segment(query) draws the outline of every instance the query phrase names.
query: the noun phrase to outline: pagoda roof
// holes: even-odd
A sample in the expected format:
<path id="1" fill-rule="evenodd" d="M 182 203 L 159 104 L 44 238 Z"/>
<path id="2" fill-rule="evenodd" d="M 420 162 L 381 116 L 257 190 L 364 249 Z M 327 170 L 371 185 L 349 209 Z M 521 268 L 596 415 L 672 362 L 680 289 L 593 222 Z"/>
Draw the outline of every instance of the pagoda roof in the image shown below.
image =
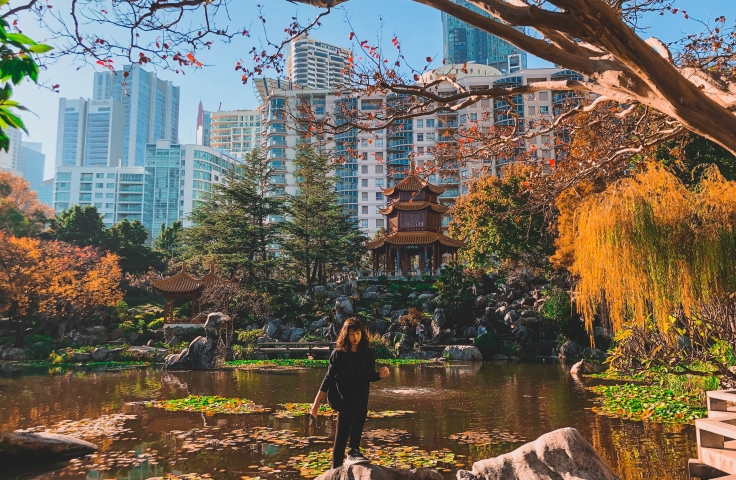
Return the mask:
<path id="1" fill-rule="evenodd" d="M 440 194 L 445 192 L 446 188 L 432 184 L 415 174 L 415 169 L 412 168 L 409 175 L 393 186 L 383 190 L 384 195 L 389 196 L 393 195 L 397 191 L 409 191 L 418 192 L 424 189 L 426 189 L 436 194 Z"/>
<path id="2" fill-rule="evenodd" d="M 415 232 L 397 232 L 387 235 L 382 238 L 372 241 L 366 242 L 366 249 L 373 250 L 381 247 L 386 244 L 399 245 L 426 245 L 438 242 L 442 245 L 450 247 L 459 248 L 465 246 L 465 242 L 453 239 L 439 233 L 424 231 L 417 231 Z"/>
<path id="3" fill-rule="evenodd" d="M 444 213 L 448 211 L 450 207 L 427 201 L 411 201 L 407 202 L 396 202 L 391 204 L 387 207 L 379 210 L 380 214 L 386 215 L 390 214 L 393 210 L 410 211 L 416 211 L 426 209 L 424 208 L 429 208 L 435 212 L 440 213 Z"/>
<path id="4" fill-rule="evenodd" d="M 216 284 L 231 284 L 233 283 L 222 278 L 215 273 L 213 264 L 206 275 L 199 279 L 186 272 L 186 263 L 183 263 L 181 271 L 173 276 L 165 279 L 153 280 L 151 284 L 154 289 L 162 293 L 180 294 L 187 293 L 194 293 L 208 286 Z"/>

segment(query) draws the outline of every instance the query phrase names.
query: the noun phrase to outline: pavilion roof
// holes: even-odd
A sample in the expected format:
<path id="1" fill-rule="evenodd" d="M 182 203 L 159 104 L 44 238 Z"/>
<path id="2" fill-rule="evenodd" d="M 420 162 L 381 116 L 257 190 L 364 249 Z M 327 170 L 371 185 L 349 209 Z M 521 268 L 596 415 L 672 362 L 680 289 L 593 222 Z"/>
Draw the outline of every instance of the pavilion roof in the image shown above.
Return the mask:
<path id="1" fill-rule="evenodd" d="M 231 284 L 233 283 L 222 278 L 214 272 L 214 265 L 211 265 L 210 270 L 206 275 L 199 279 L 186 272 L 186 263 L 183 263 L 181 271 L 173 276 L 168 278 L 152 281 L 152 287 L 156 290 L 162 293 L 194 293 L 206 287 L 218 284 Z"/>
<path id="2" fill-rule="evenodd" d="M 409 175 L 393 186 L 383 190 L 384 195 L 389 196 L 393 195 L 397 191 L 409 191 L 418 192 L 424 189 L 426 189 L 433 193 L 438 194 L 445 192 L 446 188 L 432 184 L 416 175 L 415 169 L 411 169 Z"/>
<path id="3" fill-rule="evenodd" d="M 435 212 L 440 213 L 444 213 L 448 211 L 450 207 L 427 201 L 411 201 L 407 202 L 397 202 L 393 203 L 387 207 L 379 210 L 380 214 L 386 215 L 390 214 L 393 210 L 410 211 L 415 211 L 422 210 L 426 208 L 429 208 Z"/>
<path id="4" fill-rule="evenodd" d="M 442 245 L 449 247 L 460 248 L 464 246 L 465 242 L 453 239 L 439 233 L 424 231 L 417 231 L 415 232 L 397 232 L 387 235 L 382 238 L 372 241 L 366 242 L 366 249 L 373 250 L 381 247 L 386 244 L 397 245 L 426 245 L 438 242 Z"/>

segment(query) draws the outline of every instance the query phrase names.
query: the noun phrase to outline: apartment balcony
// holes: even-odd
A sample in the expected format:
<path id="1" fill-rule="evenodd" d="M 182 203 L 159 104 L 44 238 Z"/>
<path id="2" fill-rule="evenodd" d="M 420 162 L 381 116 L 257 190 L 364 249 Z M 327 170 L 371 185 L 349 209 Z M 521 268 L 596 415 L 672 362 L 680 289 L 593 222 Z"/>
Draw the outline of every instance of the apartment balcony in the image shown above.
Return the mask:
<path id="1" fill-rule="evenodd" d="M 441 198 L 447 199 L 451 198 L 455 198 L 458 197 L 459 193 L 459 189 L 449 189 L 447 190 L 438 196 Z"/>
<path id="2" fill-rule="evenodd" d="M 285 171 L 287 167 L 286 168 L 286 163 L 281 161 L 271 161 L 273 162 L 269 162 L 269 168 L 273 170 L 281 171 Z"/>
<path id="3" fill-rule="evenodd" d="M 272 185 L 286 185 L 287 181 L 286 180 L 286 176 L 284 175 L 277 174 L 275 175 L 271 175 L 269 178 L 269 183 Z"/>

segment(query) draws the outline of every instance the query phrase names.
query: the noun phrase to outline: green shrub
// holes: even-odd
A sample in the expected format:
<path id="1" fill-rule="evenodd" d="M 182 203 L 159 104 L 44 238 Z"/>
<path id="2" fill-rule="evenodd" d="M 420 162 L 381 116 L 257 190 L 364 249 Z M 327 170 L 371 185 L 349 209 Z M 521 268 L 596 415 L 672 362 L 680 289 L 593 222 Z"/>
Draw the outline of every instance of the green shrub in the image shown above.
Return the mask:
<path id="1" fill-rule="evenodd" d="M 64 363 L 65 359 L 63 355 L 57 354 L 56 351 L 52 351 L 49 355 L 49 362 L 53 364 L 60 364 Z"/>
<path id="2" fill-rule="evenodd" d="M 370 345 L 374 352 L 376 359 L 390 359 L 395 357 L 394 351 L 388 341 L 381 336 L 377 334 L 370 334 Z"/>
<path id="3" fill-rule="evenodd" d="M 47 359 L 52 351 L 52 347 L 50 343 L 42 342 L 35 342 L 27 349 L 33 359 L 42 360 Z"/>
<path id="4" fill-rule="evenodd" d="M 251 330 L 247 331 L 243 330 L 238 330 L 240 331 L 236 331 L 236 340 L 237 344 L 245 346 L 250 345 L 254 345 L 259 337 L 263 335 L 262 330 Z"/>
<path id="5" fill-rule="evenodd" d="M 561 288 L 554 287 L 546 291 L 547 299 L 540 312 L 543 320 L 553 325 L 557 334 L 567 339 L 573 340 L 583 345 L 589 344 L 589 338 L 584 325 L 580 317 L 576 315 L 572 315 L 572 310 L 569 293 Z"/>
<path id="6" fill-rule="evenodd" d="M 149 330 L 157 330 L 164 327 L 164 318 L 159 318 L 150 322 L 147 326 Z"/>
<path id="7" fill-rule="evenodd" d="M 430 292 L 434 291 L 434 286 L 433 284 L 425 283 L 419 283 L 414 286 L 414 291 L 422 293 L 420 292 L 428 291 Z"/>
<path id="8" fill-rule="evenodd" d="M 498 342 L 497 338 L 495 334 L 491 332 L 487 332 L 474 338 L 474 346 L 478 348 L 482 355 L 484 360 L 488 360 L 493 355 L 497 352 L 498 346 Z"/>
<path id="9" fill-rule="evenodd" d="M 253 353 L 255 350 L 253 345 L 244 346 L 238 345 L 232 345 L 233 360 L 248 360 L 252 359 Z"/>
<path id="10" fill-rule="evenodd" d="M 30 334 L 23 337 L 24 344 L 31 345 L 40 342 L 51 344 L 55 342 L 51 337 L 43 335 L 34 334 Z"/>

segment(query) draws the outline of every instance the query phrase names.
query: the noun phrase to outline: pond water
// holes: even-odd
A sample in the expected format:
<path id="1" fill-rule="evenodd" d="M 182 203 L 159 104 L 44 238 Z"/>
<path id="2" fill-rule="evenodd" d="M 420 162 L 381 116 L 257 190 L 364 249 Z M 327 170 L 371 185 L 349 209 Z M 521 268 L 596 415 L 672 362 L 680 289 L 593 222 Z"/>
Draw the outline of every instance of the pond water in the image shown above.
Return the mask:
<path id="1" fill-rule="evenodd" d="M 307 417 L 278 418 L 272 413 L 236 415 L 171 412 L 129 402 L 203 395 L 248 398 L 275 411 L 288 402 L 312 402 L 325 369 L 308 369 L 272 371 L 227 370 L 214 372 L 166 372 L 152 368 L 119 371 L 70 371 L 56 374 L 0 373 L 0 431 L 11 431 L 70 420 L 95 419 L 103 415 L 120 414 L 135 415 L 124 424 L 130 430 L 115 440 L 111 434 L 96 441 L 104 454 L 75 464 L 66 463 L 38 478 L 91 479 L 137 479 L 166 474 L 209 473 L 213 478 L 234 479 L 249 477 L 299 479 L 300 473 L 288 464 L 291 457 L 329 448 L 334 434 L 335 419 L 326 416 L 310 422 Z M 406 431 L 387 445 L 379 439 L 368 440 L 378 447 L 412 446 L 430 452 L 449 448 L 456 456 L 453 463 L 469 466 L 475 461 L 511 451 L 523 443 L 502 442 L 486 446 L 471 446 L 450 438 L 452 434 L 498 430 L 494 435 L 501 441 L 521 437 L 528 441 L 559 427 L 575 427 L 622 479 L 687 479 L 687 459 L 697 457 L 694 427 L 631 422 L 597 415 L 590 410 L 595 396 L 562 365 L 478 363 L 461 365 L 428 364 L 391 366 L 391 376 L 372 385 L 370 410 L 410 410 L 416 412 L 405 417 L 368 419 L 366 431 L 394 429 Z M 286 434 L 273 434 L 261 442 L 247 441 L 255 426 L 292 431 Z M 446 478 L 453 478 L 458 465 L 446 465 Z M 309 445 L 301 448 L 293 443 L 306 442 L 300 437 L 311 437 Z M 19 476 L 0 466 L 8 477 Z M 224 446 L 213 440 L 231 439 Z"/>

